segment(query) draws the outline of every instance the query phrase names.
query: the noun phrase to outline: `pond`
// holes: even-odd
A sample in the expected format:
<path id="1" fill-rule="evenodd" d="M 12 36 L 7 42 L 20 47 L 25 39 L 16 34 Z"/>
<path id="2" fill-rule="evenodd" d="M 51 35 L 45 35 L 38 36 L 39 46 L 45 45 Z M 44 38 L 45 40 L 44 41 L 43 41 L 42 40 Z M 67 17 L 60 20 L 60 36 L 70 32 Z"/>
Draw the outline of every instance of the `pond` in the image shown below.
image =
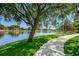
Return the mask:
<path id="1" fill-rule="evenodd" d="M 29 34 L 28 32 L 15 33 L 1 33 L 0 31 L 0 46 L 13 42 L 24 39 L 28 38 Z M 47 32 L 48 33 L 42 32 L 37 32 L 37 34 L 36 32 L 34 36 L 38 36 L 42 35 L 53 34 L 51 31 L 51 33 Z"/>

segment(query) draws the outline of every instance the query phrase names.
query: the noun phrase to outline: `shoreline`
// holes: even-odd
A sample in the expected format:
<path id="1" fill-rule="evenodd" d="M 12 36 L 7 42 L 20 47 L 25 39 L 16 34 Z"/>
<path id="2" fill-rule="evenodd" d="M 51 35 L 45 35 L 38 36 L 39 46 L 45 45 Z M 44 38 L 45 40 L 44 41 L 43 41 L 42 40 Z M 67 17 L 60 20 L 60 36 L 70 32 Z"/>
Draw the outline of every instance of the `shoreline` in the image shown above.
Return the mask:
<path id="1" fill-rule="evenodd" d="M 2 55 L 7 56 L 17 56 L 15 55 L 20 56 L 20 55 L 23 56 L 33 56 L 36 52 L 42 45 L 50 40 L 51 37 L 51 39 L 56 38 L 60 36 L 63 36 L 63 34 L 53 34 L 51 35 L 45 35 L 34 37 L 32 42 L 30 43 L 26 41 L 28 40 L 25 39 L 18 41 L 7 44 L 3 46 L 0 46 L 0 56 L 4 56 Z M 17 47 L 18 47 L 18 48 L 17 49 Z M 3 52 L 4 52 L 4 53 L 3 54 Z M 29 53 L 28 54 L 28 52 L 29 52 Z"/>

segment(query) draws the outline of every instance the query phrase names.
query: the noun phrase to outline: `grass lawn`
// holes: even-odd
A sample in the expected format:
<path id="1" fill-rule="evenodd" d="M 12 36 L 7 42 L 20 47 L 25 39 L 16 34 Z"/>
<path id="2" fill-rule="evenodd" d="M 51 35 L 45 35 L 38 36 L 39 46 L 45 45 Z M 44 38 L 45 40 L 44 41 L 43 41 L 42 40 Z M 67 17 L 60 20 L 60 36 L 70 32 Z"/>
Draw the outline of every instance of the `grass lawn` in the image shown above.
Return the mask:
<path id="1" fill-rule="evenodd" d="M 62 34 L 51 34 L 53 35 L 48 35 L 38 36 L 33 38 L 33 42 L 30 43 L 26 41 L 28 40 L 26 39 L 19 41 L 14 42 L 0 47 L 0 56 L 30 56 L 34 55 L 37 50 L 45 43 L 51 39 L 64 35 Z"/>
<path id="2" fill-rule="evenodd" d="M 64 52 L 66 56 L 79 56 L 79 36 L 77 36 L 67 41 L 64 46 Z"/>

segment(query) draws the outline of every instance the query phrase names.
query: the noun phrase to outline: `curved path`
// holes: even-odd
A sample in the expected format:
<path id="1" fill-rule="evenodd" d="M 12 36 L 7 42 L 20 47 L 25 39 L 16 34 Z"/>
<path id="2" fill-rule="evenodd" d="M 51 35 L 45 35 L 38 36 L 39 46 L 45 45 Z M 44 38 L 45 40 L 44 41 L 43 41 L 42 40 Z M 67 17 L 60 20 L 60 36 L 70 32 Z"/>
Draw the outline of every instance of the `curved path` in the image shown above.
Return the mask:
<path id="1" fill-rule="evenodd" d="M 53 39 L 49 41 L 40 48 L 35 54 L 35 56 L 64 56 L 65 54 L 64 55 L 64 50 L 63 46 L 64 48 L 64 43 L 68 40 L 74 37 L 79 35 L 79 34 L 72 34 L 74 35 L 70 35 L 62 36 L 58 38 Z"/>

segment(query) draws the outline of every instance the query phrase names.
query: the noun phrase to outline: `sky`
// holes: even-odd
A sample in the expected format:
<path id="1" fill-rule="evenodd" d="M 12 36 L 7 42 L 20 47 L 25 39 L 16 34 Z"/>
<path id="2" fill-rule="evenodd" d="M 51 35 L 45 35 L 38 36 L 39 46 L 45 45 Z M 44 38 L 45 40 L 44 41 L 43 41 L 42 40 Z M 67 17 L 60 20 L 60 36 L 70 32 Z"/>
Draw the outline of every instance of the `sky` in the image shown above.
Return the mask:
<path id="1" fill-rule="evenodd" d="M 12 19 L 14 21 L 5 21 L 3 16 L 0 16 L 0 24 L 4 25 L 5 26 L 17 25 L 17 23 Z M 20 28 L 28 28 L 27 24 L 26 23 L 22 21 L 20 25 Z M 67 16 L 68 19 L 72 21 L 73 21 L 73 16 L 75 16 L 71 14 Z M 42 23 L 42 28 L 45 28 L 44 23 Z M 60 22 L 58 17 L 58 22 L 62 23 L 61 22 L 61 20 Z M 51 22 L 49 25 L 50 28 L 51 24 Z M 52 28 L 54 28 L 53 26 Z"/>
<path id="2" fill-rule="evenodd" d="M 0 17 L 0 24 L 4 25 L 5 26 L 17 25 L 18 24 L 14 21 L 5 21 L 3 17 L 1 15 Z M 27 28 L 28 26 L 22 21 L 20 25 L 21 28 Z"/>
<path id="3" fill-rule="evenodd" d="M 5 26 L 17 25 L 17 23 L 12 19 L 14 21 L 5 21 L 4 17 L 2 16 L 0 16 L 0 24 L 4 25 Z M 26 23 L 22 21 L 20 25 L 20 28 L 28 28 L 29 26 L 28 27 Z M 42 28 L 46 28 L 43 23 L 42 24 Z M 49 26 L 51 25 L 50 23 Z"/>

